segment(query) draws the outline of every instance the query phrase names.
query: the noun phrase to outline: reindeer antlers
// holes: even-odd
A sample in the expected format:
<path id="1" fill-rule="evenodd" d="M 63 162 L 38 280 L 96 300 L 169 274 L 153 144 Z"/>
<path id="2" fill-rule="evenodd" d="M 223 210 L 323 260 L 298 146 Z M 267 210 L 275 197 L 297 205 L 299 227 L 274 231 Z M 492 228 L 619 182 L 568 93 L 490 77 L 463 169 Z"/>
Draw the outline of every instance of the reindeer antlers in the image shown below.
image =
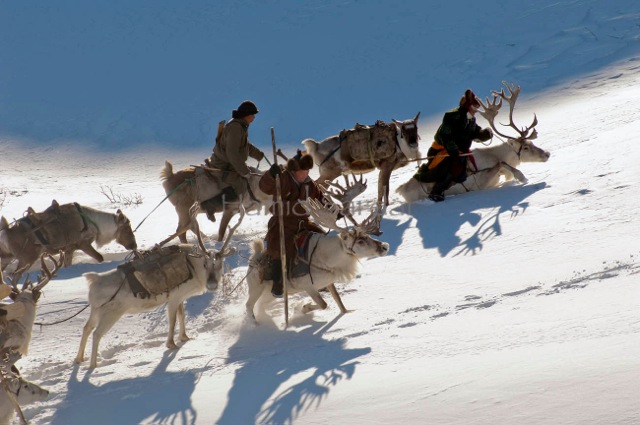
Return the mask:
<path id="1" fill-rule="evenodd" d="M 239 208 L 240 216 L 238 221 L 235 225 L 230 228 L 228 233 L 219 252 L 220 256 L 226 257 L 235 254 L 235 248 L 227 249 L 228 246 L 234 233 L 239 226 L 243 219 L 245 215 L 245 210 L 244 206 L 240 203 Z"/>
<path id="2" fill-rule="evenodd" d="M 493 98 L 490 103 L 488 96 L 483 103 L 480 99 L 482 109 L 477 112 L 490 123 L 489 124 L 496 134 L 508 139 L 513 139 L 513 137 L 501 133 L 496 127 L 494 121 L 502 105 L 502 100 L 505 100 L 509 105 L 509 124 L 505 125 L 512 128 L 520 135 L 519 139 L 526 139 L 531 140 L 537 138 L 537 132 L 534 127 L 538 124 L 537 117 L 535 114 L 532 124 L 522 130 L 517 127 L 513 120 L 513 112 L 516 101 L 520 92 L 520 86 L 516 86 L 515 83 L 510 83 L 504 81 L 502 82 L 509 94 L 505 94 L 504 87 L 500 92 L 492 91 Z"/>

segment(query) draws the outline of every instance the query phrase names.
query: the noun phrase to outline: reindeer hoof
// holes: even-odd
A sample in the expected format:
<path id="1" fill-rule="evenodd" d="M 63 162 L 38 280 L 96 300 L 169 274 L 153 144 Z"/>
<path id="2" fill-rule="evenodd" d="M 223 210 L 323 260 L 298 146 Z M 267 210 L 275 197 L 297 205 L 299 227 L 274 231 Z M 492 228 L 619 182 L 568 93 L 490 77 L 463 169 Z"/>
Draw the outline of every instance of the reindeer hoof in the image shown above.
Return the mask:
<path id="1" fill-rule="evenodd" d="M 180 336 L 180 341 L 182 342 L 186 342 L 192 339 L 186 335 L 182 335 L 184 336 Z"/>
<path id="2" fill-rule="evenodd" d="M 74 361 L 77 364 L 81 364 L 85 359 L 80 357 L 76 357 Z"/>
<path id="3" fill-rule="evenodd" d="M 166 343 L 166 347 L 169 349 L 178 349 L 178 347 L 175 343 L 174 341 L 169 341 Z"/>

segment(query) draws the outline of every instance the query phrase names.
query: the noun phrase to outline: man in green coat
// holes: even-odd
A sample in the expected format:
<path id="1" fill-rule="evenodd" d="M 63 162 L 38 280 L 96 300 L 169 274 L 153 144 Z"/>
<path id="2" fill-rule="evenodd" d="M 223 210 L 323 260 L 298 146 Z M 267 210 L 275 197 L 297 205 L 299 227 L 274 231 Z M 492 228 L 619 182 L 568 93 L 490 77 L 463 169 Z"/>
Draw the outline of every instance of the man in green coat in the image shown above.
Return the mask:
<path id="1" fill-rule="evenodd" d="M 208 162 L 209 166 L 222 171 L 222 181 L 227 185 L 220 194 L 201 203 L 207 212 L 207 216 L 211 221 L 215 221 L 214 213 L 222 211 L 225 203 L 237 201 L 247 190 L 250 171 L 246 164 L 246 160 L 250 157 L 260 161 L 264 158 L 264 153 L 250 142 L 248 138 L 249 125 L 254 121 L 256 115 L 259 111 L 254 103 L 248 100 L 241 103 L 239 107 L 232 111 L 232 118 L 225 126 L 213 149 L 213 152 Z"/>

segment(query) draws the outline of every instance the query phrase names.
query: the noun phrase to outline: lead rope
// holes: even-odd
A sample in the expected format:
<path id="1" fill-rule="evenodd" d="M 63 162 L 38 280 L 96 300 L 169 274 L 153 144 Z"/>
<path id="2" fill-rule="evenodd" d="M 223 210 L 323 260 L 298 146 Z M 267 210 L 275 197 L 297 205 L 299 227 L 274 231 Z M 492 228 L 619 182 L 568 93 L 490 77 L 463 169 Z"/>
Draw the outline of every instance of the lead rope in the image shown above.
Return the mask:
<path id="1" fill-rule="evenodd" d="M 134 232 L 138 231 L 137 230 L 152 213 L 165 201 L 173 194 L 183 186 L 187 183 L 194 184 L 194 180 L 190 178 L 186 179 L 169 193 L 165 197 L 160 203 L 153 208 L 151 212 L 144 217 L 143 219 L 133 231 Z"/>

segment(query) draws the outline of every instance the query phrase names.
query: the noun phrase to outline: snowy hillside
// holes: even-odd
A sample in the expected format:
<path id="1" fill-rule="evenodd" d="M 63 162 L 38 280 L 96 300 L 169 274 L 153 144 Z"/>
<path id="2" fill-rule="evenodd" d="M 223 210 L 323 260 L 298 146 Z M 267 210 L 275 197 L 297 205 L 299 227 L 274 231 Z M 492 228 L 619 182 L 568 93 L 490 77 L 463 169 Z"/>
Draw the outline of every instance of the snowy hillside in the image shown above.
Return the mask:
<path id="1" fill-rule="evenodd" d="M 289 154 L 305 136 L 321 139 L 357 122 L 410 118 L 420 109 L 421 149 L 426 152 L 443 113 L 455 105 L 466 87 L 485 97 L 505 79 L 522 85 L 515 121 L 526 126 L 537 113 L 538 145 L 552 152 L 548 162 L 520 166 L 530 182 L 451 197 L 438 204 L 425 201 L 407 205 L 394 193 L 379 238 L 392 246 L 388 256 L 364 262 L 355 281 L 336 285 L 349 312 L 343 315 L 327 293 L 328 310 L 302 315 L 305 296 L 291 297 L 289 326 L 285 331 L 282 300 L 271 304 L 259 327 L 245 320 L 245 275 L 252 239 L 265 236 L 268 214 L 248 215 L 232 241 L 239 253 L 228 259 L 228 289 L 192 298 L 186 303 L 188 340 L 175 352 L 164 347 L 167 329 L 164 309 L 123 317 L 102 340 L 98 368 L 73 364 L 86 318 L 87 285 L 82 273 L 110 271 L 129 254 L 116 243 L 100 248 L 107 260 L 99 265 L 83 254 L 48 285 L 40 302 L 29 355 L 17 362 L 24 377 L 52 391 L 47 400 L 23 407 L 31 424 L 440 424 L 640 424 L 640 279 L 639 174 L 640 94 L 639 6 L 633 1 L 582 1 L 561 2 L 425 5 L 419 2 L 288 2 L 277 7 L 261 3 L 152 7 L 151 2 L 112 3 L 90 9 L 67 2 L 35 6 L 2 3 L 1 25 L 11 37 L 1 37 L 0 106 L 0 214 L 13 221 L 29 206 L 41 211 L 54 199 L 112 211 L 121 207 L 134 226 L 139 247 L 146 250 L 173 232 L 178 219 L 168 201 L 149 214 L 165 197 L 158 175 L 166 158 L 178 169 L 201 162 L 210 152 L 214 125 L 247 97 L 255 100 L 261 110 L 249 133 L 269 153 L 269 126 Z M 106 188 L 125 196 L 141 196 L 142 205 L 115 205 L 101 193 Z M 412 164 L 392 174 L 392 191 L 413 176 Z M 241 63 L 238 72 L 219 71 L 220 51 L 230 51 L 227 61 Z M 370 173 L 363 203 L 376 198 L 377 174 Z M 214 236 L 218 225 L 199 217 L 204 233 Z M 460 23 L 467 23 L 467 37 L 460 35 Z M 134 139 L 145 144 L 123 150 Z"/>

